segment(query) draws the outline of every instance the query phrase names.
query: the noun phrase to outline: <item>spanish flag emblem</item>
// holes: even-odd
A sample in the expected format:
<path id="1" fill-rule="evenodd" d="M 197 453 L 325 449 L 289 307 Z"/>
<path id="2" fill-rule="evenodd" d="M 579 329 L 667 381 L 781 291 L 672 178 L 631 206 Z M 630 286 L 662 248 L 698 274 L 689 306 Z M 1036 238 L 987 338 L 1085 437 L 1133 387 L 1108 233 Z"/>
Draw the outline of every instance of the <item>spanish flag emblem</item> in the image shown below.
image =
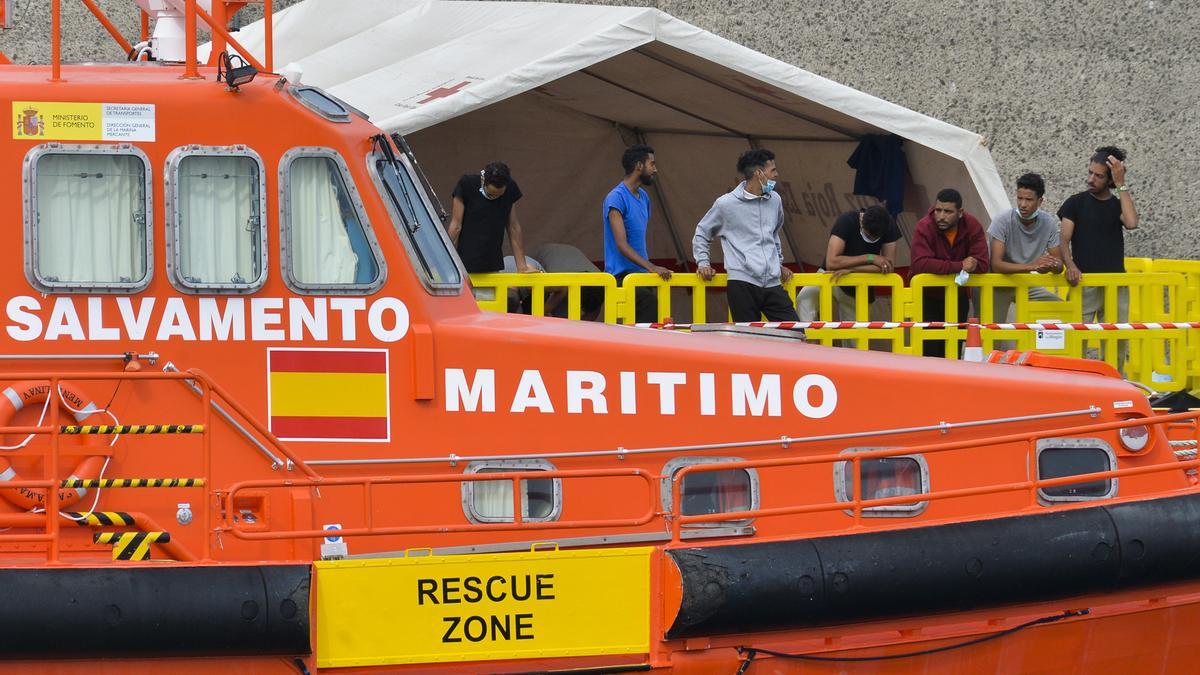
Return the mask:
<path id="1" fill-rule="evenodd" d="M 388 350 L 302 349 L 274 348 L 268 350 L 268 408 L 269 429 L 281 439 L 307 441 L 390 441 L 388 370 Z"/>

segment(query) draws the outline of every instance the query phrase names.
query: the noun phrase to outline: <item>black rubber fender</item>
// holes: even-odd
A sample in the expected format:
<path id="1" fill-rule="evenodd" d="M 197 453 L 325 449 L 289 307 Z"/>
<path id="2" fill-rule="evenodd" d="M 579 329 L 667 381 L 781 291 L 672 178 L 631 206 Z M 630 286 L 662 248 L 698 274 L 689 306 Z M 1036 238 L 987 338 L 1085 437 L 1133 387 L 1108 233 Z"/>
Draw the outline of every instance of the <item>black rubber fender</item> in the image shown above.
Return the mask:
<path id="1" fill-rule="evenodd" d="M 0 569 L 0 589 L 4 589 L 4 600 L 0 605 L 0 658 L 127 657 L 252 655 L 301 655 L 310 653 L 310 565 L 265 565 L 243 566 L 199 566 L 29 569 Z"/>
<path id="2" fill-rule="evenodd" d="M 666 637 L 673 638 L 812 627 L 1049 600 L 1196 578 L 1200 578 L 1200 494 L 960 523 L 788 541 L 724 545 L 668 550 L 683 582 L 682 605 Z"/>

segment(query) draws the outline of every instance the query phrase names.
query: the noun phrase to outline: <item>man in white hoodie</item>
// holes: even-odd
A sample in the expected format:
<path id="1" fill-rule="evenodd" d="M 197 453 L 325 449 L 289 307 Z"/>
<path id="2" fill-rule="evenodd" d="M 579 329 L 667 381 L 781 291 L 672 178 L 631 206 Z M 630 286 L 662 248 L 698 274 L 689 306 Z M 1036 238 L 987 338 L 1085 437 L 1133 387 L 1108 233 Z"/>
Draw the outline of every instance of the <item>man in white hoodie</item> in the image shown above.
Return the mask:
<path id="1" fill-rule="evenodd" d="M 772 152 L 765 149 L 754 149 L 745 152 L 738 158 L 737 169 L 744 179 L 736 188 L 718 198 L 697 226 L 693 242 L 693 254 L 698 267 L 697 274 L 704 280 L 711 280 L 715 273 L 710 263 L 710 245 L 714 238 L 720 239 L 728 278 L 727 297 L 732 317 L 735 322 L 760 321 L 760 315 L 765 315 L 768 321 L 796 321 L 797 316 L 794 306 L 781 285 L 793 275 L 782 263 L 780 231 L 784 224 L 782 200 L 774 190 L 778 173 Z"/>

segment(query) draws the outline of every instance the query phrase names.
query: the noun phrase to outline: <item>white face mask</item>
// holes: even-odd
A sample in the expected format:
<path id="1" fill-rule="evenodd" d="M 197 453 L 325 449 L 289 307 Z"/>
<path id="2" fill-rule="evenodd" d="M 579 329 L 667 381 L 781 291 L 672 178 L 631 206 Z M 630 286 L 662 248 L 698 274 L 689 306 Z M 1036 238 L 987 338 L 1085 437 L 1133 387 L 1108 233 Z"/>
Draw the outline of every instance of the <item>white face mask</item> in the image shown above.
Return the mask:
<path id="1" fill-rule="evenodd" d="M 864 231 L 860 227 L 860 236 L 865 243 L 872 244 L 878 243 L 881 239 L 881 237 L 877 237 L 873 239 L 869 238 Z"/>
<path id="2" fill-rule="evenodd" d="M 481 184 L 479 190 L 482 196 L 489 200 L 493 200 L 498 199 L 501 195 L 497 195 L 493 196 L 488 194 L 484 187 L 484 171 L 480 170 L 480 176 Z"/>

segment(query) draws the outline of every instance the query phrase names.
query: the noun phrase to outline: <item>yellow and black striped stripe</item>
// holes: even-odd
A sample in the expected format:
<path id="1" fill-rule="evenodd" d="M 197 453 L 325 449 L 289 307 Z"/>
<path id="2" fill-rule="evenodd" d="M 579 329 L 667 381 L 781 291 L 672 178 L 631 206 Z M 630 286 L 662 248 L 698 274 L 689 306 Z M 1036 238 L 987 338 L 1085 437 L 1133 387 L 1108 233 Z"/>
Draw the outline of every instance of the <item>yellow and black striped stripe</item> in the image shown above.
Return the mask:
<path id="1" fill-rule="evenodd" d="M 76 521 L 78 525 L 85 527 L 108 526 L 135 526 L 134 518 L 128 513 L 124 512 L 94 512 L 90 513 L 80 512 L 66 512 L 65 515 Z"/>
<path id="2" fill-rule="evenodd" d="M 61 488 L 163 488 L 186 487 L 203 487 L 205 483 L 204 478 L 162 478 L 144 479 L 68 479 L 61 482 Z"/>
<path id="3" fill-rule="evenodd" d="M 195 434 L 204 433 L 204 424 L 186 424 L 184 425 L 65 425 L 60 427 L 60 432 L 67 435 L 103 435 L 126 434 Z"/>
<path id="4" fill-rule="evenodd" d="M 99 532 L 94 534 L 93 538 L 95 543 L 102 544 L 111 544 L 113 548 L 112 560 L 150 560 L 150 543 L 170 543 L 170 533 L 163 531 L 151 531 L 149 532 Z"/>

